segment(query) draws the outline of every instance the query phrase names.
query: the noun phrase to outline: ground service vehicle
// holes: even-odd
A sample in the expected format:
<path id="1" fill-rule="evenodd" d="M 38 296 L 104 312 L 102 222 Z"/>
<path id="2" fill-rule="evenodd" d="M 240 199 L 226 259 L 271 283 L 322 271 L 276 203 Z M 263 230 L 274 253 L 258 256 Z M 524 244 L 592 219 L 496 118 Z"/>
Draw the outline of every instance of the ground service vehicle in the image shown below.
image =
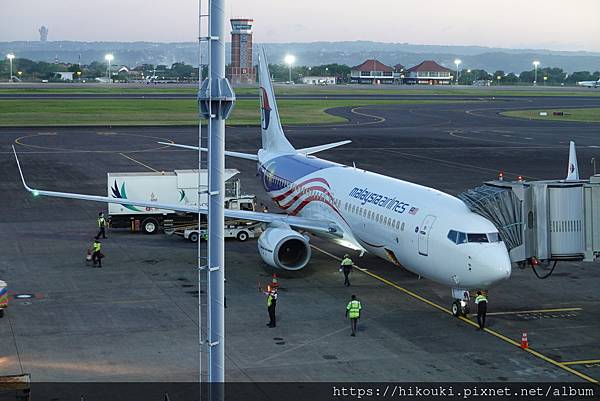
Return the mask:
<path id="1" fill-rule="evenodd" d="M 251 238 L 255 238 L 261 231 L 260 227 L 263 223 L 258 223 L 251 221 L 241 221 L 226 221 L 224 229 L 224 238 L 235 238 L 240 241 L 243 242 Z M 198 228 L 189 229 L 185 229 L 182 234 L 184 238 L 188 239 L 192 242 L 197 242 L 200 238 L 202 241 L 207 233 L 207 229 L 204 225 L 199 231 Z"/>
<path id="2" fill-rule="evenodd" d="M 109 197 L 160 203 L 166 203 L 189 207 L 198 206 L 198 170 L 177 170 L 168 172 L 107 173 L 107 188 Z M 170 226 L 178 226 L 188 224 L 197 224 L 198 214 L 150 207 L 143 207 L 121 204 L 109 203 L 108 208 L 110 228 L 128 228 L 133 232 L 142 231 L 147 234 L 153 234 L 162 230 L 166 222 Z M 225 207 L 234 210 L 246 210 L 253 211 L 255 206 L 255 195 L 240 194 L 240 180 L 236 177 L 240 172 L 235 169 L 225 169 L 226 184 Z M 200 184 L 202 188 L 206 189 L 208 177 L 207 170 L 200 170 Z M 207 203 L 207 195 L 203 194 L 200 199 L 200 205 L 206 207 Z"/>

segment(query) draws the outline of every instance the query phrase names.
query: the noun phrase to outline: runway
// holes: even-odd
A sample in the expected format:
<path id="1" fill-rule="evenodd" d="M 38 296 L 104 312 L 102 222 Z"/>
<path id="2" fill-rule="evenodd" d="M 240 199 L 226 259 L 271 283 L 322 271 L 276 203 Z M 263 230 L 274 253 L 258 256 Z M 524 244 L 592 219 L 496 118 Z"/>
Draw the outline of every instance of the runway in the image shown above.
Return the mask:
<path id="1" fill-rule="evenodd" d="M 5 206 L 0 221 L 0 276 L 15 294 L 28 293 L 36 296 L 26 301 L 13 299 L 0 328 L 4 341 L 0 345 L 0 374 L 32 373 L 32 379 L 43 381 L 193 381 L 197 379 L 197 309 L 196 246 L 177 237 L 139 235 L 112 231 L 103 245 L 107 255 L 104 269 L 85 268 L 84 254 L 95 231 L 95 216 L 104 206 L 57 199 L 33 198 L 22 189 L 10 146 L 15 143 L 29 184 L 37 188 L 106 194 L 106 172 L 189 169 L 198 164 L 195 152 L 162 147 L 155 142 L 197 143 L 197 127 L 0 128 L 1 203 Z M 227 242 L 226 376 L 228 381 L 422 381 L 471 382 L 600 381 L 599 353 L 600 331 L 600 270 L 597 263 L 560 263 L 552 277 L 540 282 L 531 271 L 514 268 L 511 279 L 490 291 L 489 332 L 477 332 L 469 322 L 451 317 L 446 310 L 451 304 L 450 290 L 371 256 L 352 256 L 363 271 L 353 272 L 352 287 L 344 288 L 336 259 L 346 250 L 317 239 L 310 239 L 314 246 L 312 262 L 300 272 L 281 272 L 278 328 L 266 329 L 265 298 L 257 289 L 269 281 L 273 270 L 260 261 L 255 242 Z M 351 144 L 319 154 L 324 158 L 440 189 L 454 195 L 494 178 L 502 170 L 507 180 L 522 175 L 529 179 L 562 178 L 566 173 L 569 140 L 576 140 L 581 176 L 592 175 L 591 157 L 600 157 L 600 124 L 533 121 L 503 117 L 496 113 L 506 109 L 537 108 L 600 107 L 600 97 L 531 98 L 491 99 L 478 103 L 371 106 L 335 109 L 330 112 L 348 117 L 349 123 L 325 126 L 285 127 L 289 139 L 297 148 L 350 139 Z M 252 153 L 260 147 L 258 127 L 228 127 L 227 149 Z M 259 194 L 259 202 L 268 202 L 255 175 L 257 166 L 245 161 L 228 158 L 226 166 L 241 169 L 243 191 Z M 343 307 L 353 292 L 362 300 L 364 311 L 357 338 L 351 338 Z M 519 342 L 523 331 L 527 331 L 532 352 L 523 352 L 513 342 Z"/>

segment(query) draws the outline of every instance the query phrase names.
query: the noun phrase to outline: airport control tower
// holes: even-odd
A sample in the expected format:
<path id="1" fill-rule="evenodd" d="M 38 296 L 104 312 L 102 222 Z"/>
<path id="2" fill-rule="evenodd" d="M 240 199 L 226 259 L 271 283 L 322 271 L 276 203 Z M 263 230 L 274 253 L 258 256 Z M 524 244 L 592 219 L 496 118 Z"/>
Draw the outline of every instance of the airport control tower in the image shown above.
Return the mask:
<path id="1" fill-rule="evenodd" d="M 232 84 L 253 84 L 256 80 L 256 70 L 253 65 L 252 38 L 252 26 L 253 20 L 244 18 L 230 19 L 232 28 L 231 35 L 231 63 L 227 70 L 227 77 Z"/>

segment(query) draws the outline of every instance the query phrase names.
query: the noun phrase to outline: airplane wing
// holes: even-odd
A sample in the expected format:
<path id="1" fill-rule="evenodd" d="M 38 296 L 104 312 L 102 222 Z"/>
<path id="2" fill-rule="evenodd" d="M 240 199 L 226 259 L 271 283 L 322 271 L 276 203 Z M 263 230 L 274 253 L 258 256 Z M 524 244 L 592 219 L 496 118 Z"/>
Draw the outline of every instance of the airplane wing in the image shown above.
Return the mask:
<path id="1" fill-rule="evenodd" d="M 343 141 L 311 147 L 308 148 L 298 149 L 297 152 L 303 154 L 308 155 L 316 153 L 333 148 L 344 145 L 353 142 L 350 140 L 345 140 Z M 257 155 L 238 152 L 229 151 L 225 151 L 225 155 L 227 156 L 245 159 L 250 160 L 257 161 L 258 159 Z M 204 152 L 208 152 L 207 148 L 200 148 L 196 146 L 177 144 L 162 142 L 158 142 L 159 144 L 193 150 L 200 150 Z"/>
<path id="2" fill-rule="evenodd" d="M 229 151 L 225 151 L 225 155 L 228 156 L 246 159 L 249 160 L 258 161 L 258 157 L 257 155 L 238 152 Z M 176 144 L 163 142 L 158 142 L 159 144 L 193 150 L 200 150 L 204 152 L 208 152 L 208 148 L 200 148 L 196 146 Z"/>
<path id="3" fill-rule="evenodd" d="M 341 228 L 333 222 L 306 218 L 281 214 L 225 209 L 224 214 L 226 218 L 243 219 L 267 223 L 278 221 L 287 223 L 294 228 L 341 237 L 343 236 L 343 232 Z M 47 196 L 98 202 L 130 205 L 135 206 L 148 207 L 192 213 L 207 214 L 209 210 L 202 208 L 153 202 L 138 201 L 127 199 L 72 193 L 42 190 L 29 187 L 26 182 L 14 146 L 13 150 L 24 188 L 35 196 Z"/>

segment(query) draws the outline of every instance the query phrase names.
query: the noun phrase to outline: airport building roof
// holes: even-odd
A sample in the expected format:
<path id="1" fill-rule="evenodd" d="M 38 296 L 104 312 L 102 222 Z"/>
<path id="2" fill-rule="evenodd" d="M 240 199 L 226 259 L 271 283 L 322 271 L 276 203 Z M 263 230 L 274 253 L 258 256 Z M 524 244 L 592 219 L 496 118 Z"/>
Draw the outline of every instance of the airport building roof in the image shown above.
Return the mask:
<path id="1" fill-rule="evenodd" d="M 364 71 L 368 72 L 373 71 L 392 72 L 393 68 L 386 65 L 374 59 L 370 59 L 365 61 L 361 64 L 352 68 L 352 70 Z"/>
<path id="2" fill-rule="evenodd" d="M 430 72 L 451 72 L 451 70 L 440 65 L 432 60 L 426 60 L 408 69 L 407 72 L 421 72 L 425 71 Z"/>

